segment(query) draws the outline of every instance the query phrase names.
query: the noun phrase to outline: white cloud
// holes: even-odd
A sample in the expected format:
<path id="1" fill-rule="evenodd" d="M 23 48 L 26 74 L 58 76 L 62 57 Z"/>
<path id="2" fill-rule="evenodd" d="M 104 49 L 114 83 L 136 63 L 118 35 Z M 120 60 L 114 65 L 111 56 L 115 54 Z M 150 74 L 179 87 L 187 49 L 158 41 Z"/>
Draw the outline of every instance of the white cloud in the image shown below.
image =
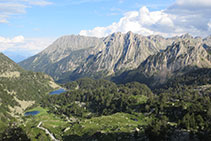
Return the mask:
<path id="1" fill-rule="evenodd" d="M 53 3 L 48 1 L 42 0 L 26 0 L 30 5 L 34 5 L 41 6 L 51 5 Z"/>
<path id="2" fill-rule="evenodd" d="M 124 33 L 130 31 L 141 34 L 146 35 L 155 34 L 159 34 L 165 36 L 173 36 L 182 34 L 189 33 L 195 36 L 207 36 L 210 34 L 211 8 L 211 0 L 178 0 L 166 9 L 158 11 L 151 12 L 146 6 L 142 7 L 139 11 L 135 11 L 127 12 L 117 23 L 115 22 L 110 25 L 106 27 L 97 27 L 91 30 L 83 30 L 79 33 L 80 35 L 91 36 L 103 37 L 108 35 L 114 32 L 122 32 Z"/>
<path id="3" fill-rule="evenodd" d="M 211 1 L 209 0 L 177 0 L 175 4 L 173 5 L 178 5 L 180 7 L 191 7 L 195 6 L 200 7 L 210 7 L 211 5 Z"/>
<path id="4" fill-rule="evenodd" d="M 105 27 L 97 27 L 92 30 L 82 30 L 80 33 L 80 35 L 91 36 L 103 37 L 108 35 L 114 32 L 121 32 L 125 33 L 129 31 L 133 31 L 132 32 L 141 34 L 146 35 L 155 34 L 159 34 L 161 33 L 166 34 L 165 32 L 166 28 L 172 29 L 173 27 L 174 29 L 174 24 L 169 15 L 164 13 L 163 11 L 159 11 L 151 12 L 145 7 L 143 7 L 138 11 L 134 11 L 126 13 L 123 18 L 120 19 L 118 23 L 113 23 L 112 25 Z"/>
<path id="5" fill-rule="evenodd" d="M 26 13 L 26 8 L 30 8 L 34 5 L 40 6 L 44 6 L 52 4 L 51 2 L 44 0 L 0 0 L 0 23 L 8 23 L 8 20 L 11 16 L 18 15 Z"/>
<path id="6" fill-rule="evenodd" d="M 24 38 L 21 34 L 20 36 L 17 36 L 11 39 L 3 37 L 0 36 L 0 44 L 3 43 L 7 44 L 20 43 L 24 42 Z"/>
<path id="7" fill-rule="evenodd" d="M 52 43 L 54 39 L 46 38 L 25 38 L 21 35 L 11 38 L 1 37 L 0 35 L 0 52 L 8 51 L 13 52 L 22 52 L 24 55 L 25 51 L 26 53 L 35 54 L 41 51 L 47 47 Z"/>

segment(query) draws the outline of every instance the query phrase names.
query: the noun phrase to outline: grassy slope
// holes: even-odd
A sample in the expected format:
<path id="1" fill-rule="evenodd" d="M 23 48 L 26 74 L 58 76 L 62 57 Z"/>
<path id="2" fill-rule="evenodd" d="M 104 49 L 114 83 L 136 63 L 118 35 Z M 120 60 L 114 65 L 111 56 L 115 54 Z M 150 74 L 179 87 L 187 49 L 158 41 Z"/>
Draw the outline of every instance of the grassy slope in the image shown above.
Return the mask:
<path id="1" fill-rule="evenodd" d="M 126 133 L 130 132 L 134 132 L 135 129 L 140 126 L 146 125 L 150 120 L 149 118 L 143 117 L 145 116 L 141 114 L 135 115 L 133 115 L 125 113 L 117 113 L 112 115 L 106 116 L 94 117 L 90 119 L 85 119 L 81 121 L 80 120 L 80 124 L 74 124 L 66 134 L 69 135 L 73 134 L 81 136 L 85 134 L 92 135 L 93 133 L 100 132 L 104 133 L 121 132 L 126 132 Z"/>
<path id="2" fill-rule="evenodd" d="M 38 128 L 37 129 L 37 125 L 42 121 L 43 122 L 42 127 L 47 128 L 52 134 L 53 132 L 57 139 L 61 139 L 62 131 L 67 125 L 68 125 L 66 121 L 65 121 L 53 114 L 49 114 L 47 109 L 44 109 L 40 107 L 35 107 L 35 108 L 28 110 L 25 112 L 35 111 L 39 111 L 41 112 L 37 115 L 33 116 L 23 117 L 25 121 L 26 124 L 25 125 L 23 128 L 27 133 L 27 134 L 32 140 L 36 140 L 36 137 L 41 140 L 47 140 L 50 138 L 45 135 L 44 131 Z"/>
<path id="3" fill-rule="evenodd" d="M 23 128 L 26 132 L 29 137 L 33 140 L 41 139 L 44 140 L 49 139 L 49 137 L 45 135 L 44 131 L 41 130 L 37 128 L 37 126 L 41 120 L 43 122 L 42 126 L 46 128 L 52 133 L 54 134 L 56 138 L 62 140 L 62 136 L 69 135 L 75 135 L 82 136 L 86 134 L 87 135 L 91 135 L 97 132 L 108 133 L 117 133 L 119 132 L 130 133 L 135 131 L 135 129 L 148 124 L 150 121 L 151 123 L 151 118 L 145 117 L 143 114 L 139 113 L 133 114 L 121 113 L 117 113 L 112 115 L 106 116 L 94 117 L 90 119 L 81 119 L 77 121 L 79 122 L 68 122 L 53 114 L 49 114 L 46 109 L 44 109 L 40 107 L 36 107 L 34 108 L 26 111 L 26 112 L 35 111 L 40 111 L 39 115 L 24 117 L 25 122 L 25 126 L 23 126 Z M 65 133 L 64 130 L 69 127 L 69 129 Z"/>

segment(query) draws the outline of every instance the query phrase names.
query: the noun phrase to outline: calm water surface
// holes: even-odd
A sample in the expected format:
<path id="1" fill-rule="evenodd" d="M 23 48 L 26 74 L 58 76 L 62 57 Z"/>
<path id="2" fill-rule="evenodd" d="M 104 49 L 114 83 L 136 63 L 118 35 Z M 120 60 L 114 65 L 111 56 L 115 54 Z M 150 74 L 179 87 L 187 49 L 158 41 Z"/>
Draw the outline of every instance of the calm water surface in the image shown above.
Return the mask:
<path id="1" fill-rule="evenodd" d="M 29 115 L 34 116 L 40 113 L 40 111 L 30 111 L 32 112 L 27 112 L 23 115 L 26 116 L 31 116 Z"/>
<path id="2" fill-rule="evenodd" d="M 52 95 L 59 94 L 66 92 L 66 90 L 62 88 L 59 89 L 54 91 L 53 91 L 48 94 Z"/>

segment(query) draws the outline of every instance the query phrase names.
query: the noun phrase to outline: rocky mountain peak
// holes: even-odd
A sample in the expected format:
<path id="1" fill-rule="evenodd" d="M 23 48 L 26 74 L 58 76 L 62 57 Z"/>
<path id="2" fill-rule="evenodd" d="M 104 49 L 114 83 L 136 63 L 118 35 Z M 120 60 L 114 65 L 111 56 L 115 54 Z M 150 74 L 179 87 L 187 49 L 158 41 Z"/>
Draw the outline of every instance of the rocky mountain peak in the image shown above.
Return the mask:
<path id="1" fill-rule="evenodd" d="M 126 33 L 126 36 L 131 37 L 135 36 L 134 35 L 134 33 L 130 31 Z M 137 34 L 136 33 L 136 35 L 137 35 Z"/>
<path id="2" fill-rule="evenodd" d="M 58 39 L 52 44 L 38 55 L 47 55 L 51 62 L 57 62 L 66 57 L 71 53 L 69 52 L 77 51 L 75 50 L 80 50 L 90 48 L 94 48 L 100 47 L 103 43 L 104 42 L 100 39 L 95 37 L 88 37 L 77 35 L 71 35 L 67 36 L 63 36 Z"/>
<path id="3" fill-rule="evenodd" d="M 185 34 L 180 36 L 181 39 L 193 39 L 193 36 L 192 36 L 188 33 Z"/>

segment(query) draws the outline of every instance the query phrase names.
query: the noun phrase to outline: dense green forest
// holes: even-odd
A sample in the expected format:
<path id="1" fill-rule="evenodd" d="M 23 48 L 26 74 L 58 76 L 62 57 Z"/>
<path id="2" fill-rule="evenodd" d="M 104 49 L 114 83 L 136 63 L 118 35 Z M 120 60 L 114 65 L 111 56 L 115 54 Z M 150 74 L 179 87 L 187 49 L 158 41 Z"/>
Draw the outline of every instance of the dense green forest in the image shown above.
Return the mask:
<path id="1" fill-rule="evenodd" d="M 68 116 L 72 115 L 84 117 L 90 117 L 95 116 L 108 115 L 119 112 L 131 113 L 132 112 L 140 111 L 141 104 L 145 102 L 149 98 L 154 97 L 151 91 L 146 85 L 135 82 L 124 85 L 120 85 L 118 86 L 113 83 L 106 80 L 97 80 L 85 79 L 81 79 L 78 81 L 66 84 L 66 88 L 71 88 L 73 89 L 64 94 L 59 95 L 49 96 L 45 101 L 44 99 L 42 103 L 44 107 L 49 107 L 53 108 L 49 111 L 54 111 L 54 113 L 59 114 L 64 114 Z M 54 109 L 55 105 L 60 108 Z M 78 87 L 80 88 L 77 90 L 73 90 Z"/>
<path id="2" fill-rule="evenodd" d="M 141 132 L 136 133 L 134 130 L 130 135 L 120 132 L 122 136 L 131 136 L 130 139 L 135 138 L 132 135 L 136 134 L 136 139 L 140 139 L 147 138 L 151 140 L 169 140 L 177 134 L 188 134 L 189 138 L 204 140 L 211 140 L 211 103 L 210 99 L 211 89 L 211 69 L 201 69 L 193 71 L 175 79 L 169 80 L 166 84 L 159 88 L 153 89 L 153 93 L 145 84 L 141 84 L 137 82 L 133 82 L 117 85 L 115 83 L 105 80 L 94 80 L 86 78 L 71 82 L 64 85 L 69 91 L 60 95 L 49 96 L 41 102 L 42 106 L 50 109 L 49 112 L 59 115 L 63 115 L 63 118 L 73 116 L 80 120 L 87 119 L 91 119 L 96 117 L 107 116 L 119 113 L 126 113 L 131 115 L 141 116 L 150 119 L 146 125 L 140 126 Z M 69 132 L 69 135 L 64 136 L 66 139 L 74 137 L 76 139 L 86 139 L 93 138 L 104 139 L 112 137 L 116 138 L 116 132 L 105 134 L 96 130 L 91 133 L 87 131 L 82 133 L 76 132 Z M 81 124 L 76 122 L 70 127 L 75 128 Z M 135 119 L 138 123 L 138 119 Z"/>
<path id="3" fill-rule="evenodd" d="M 64 84 L 62 86 L 68 90 L 60 95 L 47 95 L 39 99 L 41 113 L 40 116 L 30 117 L 25 117 L 23 118 L 26 124 L 25 126 L 20 126 L 4 130 L 1 138 L 8 139 L 12 138 L 14 134 L 19 137 L 27 139 L 31 137 L 39 140 L 48 138 L 44 133 L 35 128 L 41 119 L 45 122 L 48 118 L 49 122 L 43 125 L 48 128 L 51 132 L 55 134 L 58 139 L 63 140 L 91 140 L 95 139 L 102 140 L 171 140 L 211 140 L 211 101 L 210 97 L 211 91 L 211 69 L 202 69 L 198 70 L 194 70 L 179 77 L 170 79 L 167 83 L 155 88 L 151 89 L 147 85 L 137 82 L 131 82 L 123 84 L 116 84 L 107 80 L 95 80 L 88 78 L 84 78 Z"/>

